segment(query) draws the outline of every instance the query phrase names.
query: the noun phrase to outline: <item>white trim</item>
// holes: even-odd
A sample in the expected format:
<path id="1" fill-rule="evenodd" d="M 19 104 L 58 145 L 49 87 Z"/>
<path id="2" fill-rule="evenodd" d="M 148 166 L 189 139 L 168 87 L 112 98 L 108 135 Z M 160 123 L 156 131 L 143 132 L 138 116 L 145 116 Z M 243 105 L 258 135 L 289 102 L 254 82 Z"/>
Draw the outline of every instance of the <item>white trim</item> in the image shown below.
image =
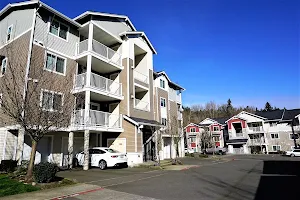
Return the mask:
<path id="1" fill-rule="evenodd" d="M 189 133 L 196 133 L 196 128 L 195 127 L 191 127 Z M 190 131 L 193 129 L 194 129 L 194 131 Z"/>
<path id="2" fill-rule="evenodd" d="M 167 108 L 166 102 L 166 98 L 160 97 L 160 102 L 159 103 L 160 107 Z M 161 106 L 161 101 L 163 98 L 165 106 Z"/>
<path id="3" fill-rule="evenodd" d="M 281 145 L 272 145 L 271 148 L 272 148 L 272 152 L 277 152 L 275 151 L 274 151 L 273 147 L 275 146 L 279 146 L 279 150 L 276 151 L 281 151 L 282 149 L 281 150 Z M 277 148 L 276 147 L 276 149 L 277 149 Z"/>
<path id="4" fill-rule="evenodd" d="M 164 80 L 160 78 L 159 81 L 160 79 L 160 83 L 159 88 L 164 89 L 162 90 L 166 90 L 166 84 L 165 80 Z M 161 82 L 162 84 L 163 82 L 163 88 L 162 86 Z"/>
<path id="5" fill-rule="evenodd" d="M 130 102 L 131 98 L 129 86 L 130 81 L 129 78 L 131 67 L 129 67 L 129 58 L 130 60 L 129 56 L 126 60 L 127 66 L 127 84 L 128 82 L 127 91 L 127 115 L 130 116 Z M 123 59 L 121 62 L 123 63 Z M 133 82 L 135 81 L 133 80 L 132 80 Z M 128 49 L 130 50 L 130 48 Z M 132 52 L 128 52 L 130 53 Z M 123 68 L 123 65 L 122 66 Z M 133 79 L 133 76 L 132 77 Z"/>
<path id="6" fill-rule="evenodd" d="M 137 127 L 135 125 L 135 152 L 137 152 Z"/>
<path id="7" fill-rule="evenodd" d="M 149 91 L 149 88 L 146 87 L 135 82 L 134 81 L 134 86 L 136 86 L 148 91 Z"/>
<path id="8" fill-rule="evenodd" d="M 0 77 L 4 76 L 7 69 L 8 63 L 8 58 L 6 57 L 2 60 L 1 65 L 1 70 Z M 3 66 L 4 61 L 6 61 L 5 64 L 5 71 L 3 74 L 3 68 L 4 64 Z"/>
<path id="9" fill-rule="evenodd" d="M 43 69 L 47 71 L 61 75 L 66 76 L 66 70 L 67 62 L 67 58 L 65 58 L 61 56 L 46 50 L 45 52 L 45 56 L 44 67 Z M 51 56 L 55 56 L 55 62 L 52 70 L 47 68 L 46 66 L 47 64 L 47 54 L 50 54 Z M 53 68 L 56 68 L 57 60 L 59 58 L 64 60 L 64 73 L 58 72 Z"/>
<path id="10" fill-rule="evenodd" d="M 65 105 L 64 104 L 64 94 L 60 92 L 51 91 L 46 89 L 41 89 L 40 100 L 40 107 L 43 109 L 41 110 L 53 112 L 58 112 L 58 110 L 55 110 L 52 108 L 48 109 L 43 108 L 43 94 L 44 92 L 51 93 L 52 95 L 52 107 L 53 107 L 54 95 L 55 94 L 61 95 L 62 97 L 62 104 L 61 106 Z"/>
<path id="11" fill-rule="evenodd" d="M 12 31 L 13 33 L 13 27 L 14 27 L 12 23 L 11 25 L 7 27 L 6 36 L 6 43 L 12 40 L 12 35 L 13 37 Z M 11 27 L 10 37 L 8 41 L 8 31 Z"/>
<path id="12" fill-rule="evenodd" d="M 28 32 L 32 30 L 32 27 L 23 32 L 19 35 L 8 42 L 1 46 L 0 45 L 0 49 L 1 49 L 8 45 L 19 38 L 24 35 Z"/>
<path id="13" fill-rule="evenodd" d="M 6 144 L 7 136 L 7 131 L 9 130 L 6 130 L 5 133 L 5 135 L 3 143 L 3 149 L 2 160 L 5 160 L 5 154 L 6 150 L 5 152 L 6 148 Z"/>
<path id="14" fill-rule="evenodd" d="M 93 21 L 95 20 L 91 20 L 91 23 L 100 29 L 102 29 L 102 30 L 110 35 L 118 41 L 118 42 L 122 43 L 124 42 L 120 39 L 116 37 L 114 37 L 116 36 L 101 26 L 97 24 L 94 22 Z"/>
<path id="15" fill-rule="evenodd" d="M 137 126 L 139 126 L 139 124 L 135 121 L 129 117 L 125 115 L 123 115 L 123 118 L 128 121 Z"/>
<path id="16" fill-rule="evenodd" d="M 167 126 L 167 118 L 161 117 L 161 123 L 163 126 Z M 163 123 L 163 119 L 165 119 L 166 124 Z"/>
<path id="17" fill-rule="evenodd" d="M 54 18 L 53 20 L 51 19 L 54 17 L 50 16 L 49 16 L 48 25 L 47 24 L 48 28 L 48 32 L 49 34 L 61 39 L 67 42 L 68 42 L 69 35 L 70 29 L 69 25 L 66 24 L 61 22 L 57 19 Z M 54 35 L 56 34 L 50 32 L 51 24 L 51 22 L 54 22 L 55 21 L 59 24 L 58 31 L 58 35 Z M 67 27 L 68 28 L 66 36 L 66 39 L 63 38 L 59 36 L 60 30 L 60 24 L 61 24 Z"/>

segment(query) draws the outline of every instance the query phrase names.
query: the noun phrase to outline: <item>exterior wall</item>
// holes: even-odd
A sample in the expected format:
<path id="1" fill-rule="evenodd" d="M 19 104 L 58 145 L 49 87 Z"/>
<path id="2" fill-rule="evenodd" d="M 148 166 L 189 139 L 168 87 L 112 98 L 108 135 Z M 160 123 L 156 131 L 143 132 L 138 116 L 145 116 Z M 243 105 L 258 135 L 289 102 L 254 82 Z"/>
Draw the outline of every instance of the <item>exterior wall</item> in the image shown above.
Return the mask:
<path id="1" fill-rule="evenodd" d="M 3 131 L 4 133 L 3 147 L 1 150 L 3 150 L 1 160 L 3 157 L 3 160 L 14 160 L 16 156 L 17 139 L 17 135 L 13 132 L 11 132 L 7 130 L 8 131 Z"/>
<path id="2" fill-rule="evenodd" d="M 0 48 L 6 43 L 7 29 L 10 25 L 13 25 L 12 34 L 12 39 L 16 38 L 28 31 L 32 28 L 33 22 L 34 13 L 34 9 L 27 9 L 23 10 L 20 10 L 14 11 L 9 14 L 0 21 Z"/>
<path id="3" fill-rule="evenodd" d="M 245 127 L 246 129 L 246 121 L 239 119 L 232 119 L 227 122 L 228 126 L 228 129 L 232 129 L 231 126 L 232 128 L 232 123 L 235 122 L 241 122 L 243 130 Z"/>
<path id="4" fill-rule="evenodd" d="M 195 128 L 197 133 L 198 131 L 199 133 L 200 129 L 198 126 L 189 126 L 187 127 L 186 128 L 186 132 L 190 133 L 191 128 Z"/>
<path id="5" fill-rule="evenodd" d="M 168 119 L 169 117 L 168 110 L 169 112 L 169 104 L 168 93 L 167 91 L 160 88 L 157 88 L 157 102 L 159 117 L 158 121 L 161 122 L 161 118 L 165 118 Z M 166 107 L 161 107 L 160 102 L 160 98 L 165 98 L 166 102 Z"/>
<path id="6" fill-rule="evenodd" d="M 34 40 L 38 42 L 42 42 L 47 48 L 65 55 L 70 56 L 70 57 L 75 56 L 76 44 L 79 40 L 79 33 L 77 29 L 69 24 L 70 23 L 65 22 L 57 17 L 53 18 L 69 26 L 69 31 L 68 33 L 67 40 L 65 40 L 57 36 L 53 35 L 49 33 L 50 21 L 50 15 L 51 17 L 54 15 L 42 9 L 41 9 L 38 14 L 36 20 L 35 32 L 34 36 Z"/>
<path id="7" fill-rule="evenodd" d="M 272 148 L 272 145 L 280 145 L 281 147 L 281 151 L 290 151 L 292 146 L 293 148 L 294 146 L 294 140 L 291 140 L 289 135 L 292 134 L 292 131 L 288 132 L 284 131 L 278 131 L 279 137 L 278 139 L 272 139 L 271 137 L 271 133 L 266 134 L 268 142 L 268 151 L 270 152 L 274 152 Z M 299 143 L 300 141 L 299 139 L 296 139 L 297 143 Z"/>
<path id="8" fill-rule="evenodd" d="M 129 68 L 129 67 L 127 63 L 128 62 L 128 58 L 124 58 L 122 61 L 122 65 L 124 68 L 120 73 L 120 81 L 122 84 L 122 95 L 124 96 L 124 100 L 121 101 L 119 105 L 120 107 L 120 114 L 123 114 L 128 115 L 128 103 L 130 96 L 128 93 L 128 89 L 129 85 L 125 83 L 128 83 L 127 79 L 128 75 L 127 76 Z"/>
<path id="9" fill-rule="evenodd" d="M 168 111 L 169 115 L 169 119 L 172 120 L 173 120 L 175 116 L 176 120 L 178 120 L 178 115 L 177 111 L 178 113 L 178 108 L 177 103 L 173 101 L 169 101 L 169 113 Z"/>
<path id="10" fill-rule="evenodd" d="M 31 31 L 28 32 L 1 49 L 0 50 L 0 55 L 2 55 L 8 57 L 8 68 L 4 76 L 0 77 L 0 85 L 5 85 L 4 82 L 5 80 L 6 85 L 10 85 L 8 80 L 17 81 L 17 84 L 13 83 L 10 83 L 16 86 L 18 91 L 17 91 L 19 95 L 17 98 L 23 98 L 23 94 L 25 82 L 25 71 L 27 64 L 28 54 L 30 42 L 30 39 Z M 15 124 L 14 120 L 7 117 L 7 116 L 2 113 L 1 108 L 0 110 L 0 127 L 5 126 L 11 125 Z M 3 93 L 3 99 L 9 100 L 5 91 L 7 91 L 8 90 L 4 90 L 0 93 Z M 12 75 L 10 74 L 15 71 L 18 71 L 18 74 L 14 73 L 15 77 L 14 79 L 9 79 Z"/>
<path id="11" fill-rule="evenodd" d="M 135 152 L 135 126 L 129 122 L 127 120 L 123 119 L 123 126 L 124 132 L 122 132 L 119 136 L 119 138 L 126 138 L 126 151 L 129 152 Z"/>

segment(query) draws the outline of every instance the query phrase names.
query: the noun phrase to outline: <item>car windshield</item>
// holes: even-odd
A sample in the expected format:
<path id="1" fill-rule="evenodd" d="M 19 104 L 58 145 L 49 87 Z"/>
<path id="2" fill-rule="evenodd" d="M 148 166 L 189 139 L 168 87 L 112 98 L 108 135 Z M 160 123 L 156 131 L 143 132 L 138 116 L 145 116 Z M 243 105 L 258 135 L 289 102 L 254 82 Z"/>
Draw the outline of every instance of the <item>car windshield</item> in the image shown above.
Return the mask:
<path id="1" fill-rule="evenodd" d="M 119 153 L 119 151 L 112 149 L 105 149 L 107 152 L 112 153 Z"/>

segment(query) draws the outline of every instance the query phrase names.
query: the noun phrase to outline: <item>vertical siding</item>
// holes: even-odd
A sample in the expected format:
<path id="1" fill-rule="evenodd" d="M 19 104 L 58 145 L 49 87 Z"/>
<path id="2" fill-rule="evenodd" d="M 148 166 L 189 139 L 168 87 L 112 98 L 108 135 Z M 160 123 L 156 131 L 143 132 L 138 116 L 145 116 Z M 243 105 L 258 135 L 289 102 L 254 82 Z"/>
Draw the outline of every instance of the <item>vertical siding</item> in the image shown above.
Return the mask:
<path id="1" fill-rule="evenodd" d="M 4 45 L 6 41 L 6 37 L 7 29 L 10 25 L 13 25 L 12 36 L 12 38 L 15 38 L 19 36 L 23 33 L 31 28 L 32 28 L 33 19 L 34 13 L 34 9 L 27 9 L 25 10 L 20 10 L 14 11 L 5 17 L 5 18 L 0 21 L 0 46 Z"/>
<path id="2" fill-rule="evenodd" d="M 79 42 L 79 32 L 72 26 L 63 21 L 56 18 L 59 22 L 63 22 L 65 24 L 69 26 L 68 40 L 65 40 L 49 33 L 49 16 L 48 12 L 43 11 L 38 13 L 36 20 L 35 32 L 34 36 L 34 40 L 39 42 L 43 42 L 44 46 L 46 47 L 62 53 L 69 56 L 73 56 L 75 55 L 76 43 Z"/>
<path id="3" fill-rule="evenodd" d="M 124 132 L 122 132 L 119 136 L 119 138 L 126 138 L 126 151 L 129 152 L 135 152 L 135 126 L 127 121 L 123 119 L 123 124 Z"/>
<path id="4" fill-rule="evenodd" d="M 119 105 L 120 107 L 120 114 L 124 114 L 127 115 L 128 108 L 127 107 L 128 98 L 131 98 L 129 97 L 128 96 L 128 89 L 127 76 L 127 72 L 129 67 L 127 65 L 127 59 L 129 58 L 124 58 L 122 61 L 122 65 L 124 68 L 120 73 L 120 81 L 122 84 L 122 95 L 124 96 L 124 100 L 121 101 Z"/>

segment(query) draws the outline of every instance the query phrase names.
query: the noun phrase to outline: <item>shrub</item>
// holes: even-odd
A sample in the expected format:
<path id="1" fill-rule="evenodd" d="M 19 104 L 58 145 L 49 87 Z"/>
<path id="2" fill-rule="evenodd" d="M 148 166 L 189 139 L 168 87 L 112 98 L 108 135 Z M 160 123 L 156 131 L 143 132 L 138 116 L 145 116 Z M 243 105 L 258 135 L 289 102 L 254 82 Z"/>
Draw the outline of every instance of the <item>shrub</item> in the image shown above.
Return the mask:
<path id="1" fill-rule="evenodd" d="M 58 170 L 58 168 L 56 164 L 45 162 L 47 163 L 41 163 L 34 166 L 34 172 L 33 170 L 34 177 L 36 182 L 41 183 L 48 183 L 54 180 L 56 176 L 56 174 Z"/>
<path id="2" fill-rule="evenodd" d="M 15 170 L 17 166 L 17 161 L 13 160 L 2 160 L 1 163 L 1 171 L 10 172 L 16 171 Z"/>

